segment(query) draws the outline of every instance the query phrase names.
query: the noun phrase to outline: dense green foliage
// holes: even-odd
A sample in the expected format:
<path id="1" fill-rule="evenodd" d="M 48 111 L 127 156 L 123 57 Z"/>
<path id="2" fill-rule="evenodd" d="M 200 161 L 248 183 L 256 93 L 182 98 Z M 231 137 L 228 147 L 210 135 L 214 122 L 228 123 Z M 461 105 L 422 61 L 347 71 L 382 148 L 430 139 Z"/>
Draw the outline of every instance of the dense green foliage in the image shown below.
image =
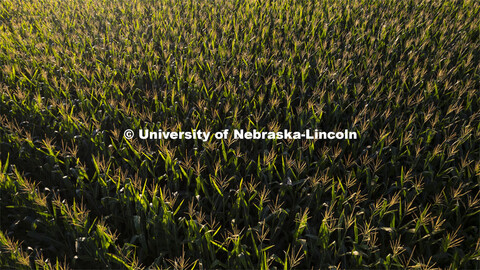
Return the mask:
<path id="1" fill-rule="evenodd" d="M 0 266 L 16 268 L 139 268 L 147 267 L 244 268 L 381 268 L 428 267 L 480 268 L 480 36 L 480 5 L 478 1 L 288 0 L 109 0 L 4 0 L 0 2 Z M 176 131 L 197 129 L 213 131 L 228 129 L 301 131 L 310 128 L 357 131 L 358 140 L 211 140 L 207 142 L 191 140 L 125 140 L 123 130 L 142 128 Z"/>

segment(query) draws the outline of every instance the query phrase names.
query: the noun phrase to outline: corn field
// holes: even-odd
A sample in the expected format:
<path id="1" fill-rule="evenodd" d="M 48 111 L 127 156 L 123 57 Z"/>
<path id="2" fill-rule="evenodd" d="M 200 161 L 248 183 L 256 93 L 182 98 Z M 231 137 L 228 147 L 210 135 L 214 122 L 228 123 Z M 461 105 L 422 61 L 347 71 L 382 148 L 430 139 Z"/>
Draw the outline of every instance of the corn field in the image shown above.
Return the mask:
<path id="1" fill-rule="evenodd" d="M 473 0 L 276 0 L 1 0 L 0 9 L 0 268 L 11 269 L 329 269 L 480 268 L 480 2 Z M 201 131 L 215 132 L 220 130 L 297 131 L 311 129 L 355 132 L 359 137 L 353 140 L 285 139 L 240 140 L 232 138 L 204 140 L 123 138 L 125 130 Z"/>

